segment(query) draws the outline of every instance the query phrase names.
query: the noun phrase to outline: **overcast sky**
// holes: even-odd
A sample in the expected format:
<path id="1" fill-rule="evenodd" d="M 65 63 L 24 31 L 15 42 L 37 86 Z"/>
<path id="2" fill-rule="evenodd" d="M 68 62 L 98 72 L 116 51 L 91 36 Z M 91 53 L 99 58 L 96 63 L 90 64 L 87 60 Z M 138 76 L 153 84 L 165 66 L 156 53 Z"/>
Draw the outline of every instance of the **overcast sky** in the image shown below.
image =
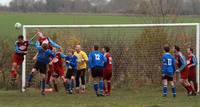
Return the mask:
<path id="1" fill-rule="evenodd" d="M 10 1 L 12 0 L 0 0 L 0 4 L 5 5 L 7 5 L 8 6 Z"/>

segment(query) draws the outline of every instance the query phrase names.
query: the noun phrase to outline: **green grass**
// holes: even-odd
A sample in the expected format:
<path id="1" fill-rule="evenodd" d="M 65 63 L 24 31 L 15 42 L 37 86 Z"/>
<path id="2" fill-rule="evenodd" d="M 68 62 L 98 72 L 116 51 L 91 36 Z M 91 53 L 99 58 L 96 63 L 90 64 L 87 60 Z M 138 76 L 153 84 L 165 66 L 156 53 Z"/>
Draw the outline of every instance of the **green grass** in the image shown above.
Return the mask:
<path id="1" fill-rule="evenodd" d="M 0 24 L 1 26 L 0 33 L 1 31 L 0 36 L 5 36 L 3 37 L 9 38 L 14 36 L 21 32 L 20 31 L 14 29 L 14 24 L 17 22 L 19 22 L 23 24 L 116 24 L 139 23 L 152 23 L 152 17 L 134 16 L 115 16 L 107 15 L 109 16 L 103 15 L 105 16 L 99 15 L 89 15 L 91 14 L 83 15 L 75 15 L 63 14 L 45 13 L 25 13 L 27 14 L 21 13 L 0 13 Z M 189 23 L 196 22 L 200 22 L 200 17 L 196 16 L 182 16 L 178 18 L 177 22 L 182 22 Z M 166 18 L 169 19 L 170 19 L 170 17 Z"/>
<path id="2" fill-rule="evenodd" d="M 127 89 L 118 89 L 113 91 L 112 96 L 106 97 L 96 97 L 91 89 L 91 87 L 89 87 L 90 91 L 86 93 L 88 94 L 76 95 L 67 95 L 63 93 L 65 92 L 53 93 L 48 94 L 45 96 L 40 96 L 39 94 L 39 90 L 35 90 L 31 89 L 25 93 L 21 93 L 17 91 L 0 91 L 0 107 L 199 107 L 200 105 L 200 96 L 186 96 L 182 90 L 183 89 L 179 89 L 176 98 L 172 98 L 171 93 L 168 97 L 164 98 L 161 95 L 161 88 L 159 87 L 148 87 L 140 89 L 135 90 Z"/>

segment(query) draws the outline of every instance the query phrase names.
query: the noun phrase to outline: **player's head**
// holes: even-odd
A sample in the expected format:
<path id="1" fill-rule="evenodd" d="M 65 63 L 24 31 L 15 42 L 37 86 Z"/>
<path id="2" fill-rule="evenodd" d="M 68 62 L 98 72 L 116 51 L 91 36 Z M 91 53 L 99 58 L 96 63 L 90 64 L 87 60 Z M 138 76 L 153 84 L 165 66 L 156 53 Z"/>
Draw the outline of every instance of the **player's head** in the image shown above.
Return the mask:
<path id="1" fill-rule="evenodd" d="M 167 45 L 166 44 L 163 48 L 165 52 L 170 52 L 170 47 Z"/>
<path id="2" fill-rule="evenodd" d="M 48 48 L 48 44 L 44 43 L 41 44 L 43 45 L 41 45 L 44 50 L 47 50 Z"/>
<path id="3" fill-rule="evenodd" d="M 98 45 L 94 45 L 93 47 L 95 52 L 96 51 L 100 48 L 99 47 Z"/>
<path id="4" fill-rule="evenodd" d="M 104 48 L 106 52 L 110 52 L 110 48 L 107 46 L 104 47 Z"/>
<path id="5" fill-rule="evenodd" d="M 73 49 L 69 49 L 68 52 L 69 57 L 70 56 L 74 55 L 74 50 Z"/>
<path id="6" fill-rule="evenodd" d="M 21 42 L 25 39 L 24 38 L 23 35 L 19 35 L 18 37 L 18 41 Z"/>
<path id="7" fill-rule="evenodd" d="M 187 52 L 188 54 L 192 54 L 193 53 L 193 49 L 191 48 L 187 48 Z"/>
<path id="8" fill-rule="evenodd" d="M 82 51 L 81 50 L 81 45 L 76 45 L 75 50 L 78 52 Z"/>
<path id="9" fill-rule="evenodd" d="M 52 47 L 52 52 L 56 53 L 54 52 L 56 52 L 56 48 L 54 47 Z"/>
<path id="10" fill-rule="evenodd" d="M 174 51 L 177 52 L 179 52 L 180 51 L 180 47 L 176 45 L 174 47 Z"/>

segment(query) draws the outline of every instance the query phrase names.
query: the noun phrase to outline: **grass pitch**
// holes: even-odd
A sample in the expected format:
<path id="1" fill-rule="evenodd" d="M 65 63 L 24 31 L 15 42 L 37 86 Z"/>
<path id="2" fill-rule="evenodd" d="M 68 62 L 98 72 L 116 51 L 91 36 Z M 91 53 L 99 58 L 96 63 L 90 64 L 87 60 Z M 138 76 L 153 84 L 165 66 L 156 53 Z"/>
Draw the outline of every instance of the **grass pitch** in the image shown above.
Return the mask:
<path id="1" fill-rule="evenodd" d="M 178 88 L 177 97 L 175 98 L 172 97 L 171 92 L 169 92 L 169 96 L 165 98 L 162 95 L 161 87 L 149 87 L 138 89 L 119 89 L 113 90 L 112 95 L 107 97 L 96 97 L 94 93 L 93 92 L 92 87 L 88 87 L 88 91 L 87 94 L 73 95 L 68 95 L 63 92 L 65 91 L 61 91 L 58 93 L 50 93 L 45 96 L 40 96 L 39 92 L 40 91 L 35 89 L 31 89 L 24 93 L 22 93 L 18 91 L 0 91 L 0 107 L 199 107 L 200 105 L 200 96 L 186 96 L 184 93 L 183 89 Z"/>

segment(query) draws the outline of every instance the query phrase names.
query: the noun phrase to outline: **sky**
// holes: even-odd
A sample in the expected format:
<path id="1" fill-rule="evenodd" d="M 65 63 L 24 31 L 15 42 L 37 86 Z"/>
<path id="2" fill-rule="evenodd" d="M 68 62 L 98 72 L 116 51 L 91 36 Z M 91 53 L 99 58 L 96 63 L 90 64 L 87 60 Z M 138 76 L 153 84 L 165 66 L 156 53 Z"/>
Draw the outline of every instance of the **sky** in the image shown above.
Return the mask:
<path id="1" fill-rule="evenodd" d="M 10 1 L 12 0 L 0 0 L 0 4 L 8 6 Z"/>

